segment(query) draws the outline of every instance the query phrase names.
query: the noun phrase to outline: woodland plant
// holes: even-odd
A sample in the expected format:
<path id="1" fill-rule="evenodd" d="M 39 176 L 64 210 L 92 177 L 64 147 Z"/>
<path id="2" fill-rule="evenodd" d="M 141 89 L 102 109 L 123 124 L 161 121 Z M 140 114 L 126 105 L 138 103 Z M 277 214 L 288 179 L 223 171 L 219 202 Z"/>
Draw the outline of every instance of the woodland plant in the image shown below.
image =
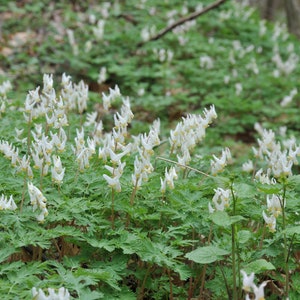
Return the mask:
<path id="1" fill-rule="evenodd" d="M 117 86 L 102 95 L 104 116 L 88 110 L 89 95 L 83 82 L 77 85 L 71 81 L 72 77 L 62 74 L 61 90 L 54 89 L 52 75 L 44 75 L 43 86 L 29 92 L 22 109 L 14 110 L 7 109 L 1 120 L 24 117 L 24 122 L 18 122 L 17 135 L 1 139 L 0 146 L 3 176 L 1 180 L 1 238 L 2 242 L 1 261 L 1 284 L 7 299 L 19 297 L 30 299 L 30 289 L 34 299 L 74 298 L 85 299 L 134 299 L 219 298 L 240 299 L 245 296 L 248 300 L 254 294 L 256 300 L 276 296 L 292 299 L 298 295 L 297 282 L 297 246 L 299 242 L 298 188 L 299 176 L 295 175 L 300 149 L 295 137 L 288 137 L 285 130 L 281 130 L 282 135 L 277 142 L 275 132 L 256 124 L 258 148 L 253 147 L 253 160 L 246 161 L 242 167 L 238 166 L 228 147 L 221 149 L 221 156 L 213 152 L 203 155 L 204 147 L 198 147 L 204 140 L 208 127 L 218 117 L 214 106 L 204 109 L 202 115 L 188 114 L 170 132 L 170 137 L 161 136 L 160 121 L 155 119 L 148 132 L 135 136 L 130 134 L 135 125 L 129 98 L 123 96 Z M 265 281 L 257 287 L 253 282 L 254 274 Z"/>
<path id="2" fill-rule="evenodd" d="M 77 4 L 50 2 L 49 15 L 42 9 L 49 0 L 43 0 L 38 4 L 17 7 L 12 1 L 9 8 L 19 16 L 3 23 L 3 39 L 15 37 L 10 27 L 17 19 L 35 25 L 28 16 L 41 23 L 56 20 L 54 28 L 38 32 L 43 40 L 37 45 L 34 38 L 9 53 L 11 44 L 0 49 L 4 63 L 3 68 L 12 78 L 11 82 L 5 77 L 0 87 L 0 287 L 0 296 L 4 299 L 212 299 L 296 299 L 300 298 L 299 253 L 300 235 L 299 212 L 299 138 L 296 133 L 299 126 L 298 109 L 299 43 L 289 35 L 282 24 L 271 24 L 259 20 L 256 12 L 242 3 L 230 1 L 196 19 L 185 21 L 171 30 L 167 28 L 206 8 L 211 1 L 130 1 Z M 31 82 L 27 96 L 18 93 L 25 74 Z M 27 54 L 31 57 L 36 54 L 37 60 L 23 61 Z M 238 143 L 238 139 L 247 139 L 248 145 Z M 33 75 L 45 71 L 43 79 Z M 42 82 L 39 87 L 31 86 L 34 82 Z M 45 18 L 34 19 L 42 12 Z M 144 115 L 148 123 L 140 122 Z M 124 92 L 134 98 L 123 97 Z"/>

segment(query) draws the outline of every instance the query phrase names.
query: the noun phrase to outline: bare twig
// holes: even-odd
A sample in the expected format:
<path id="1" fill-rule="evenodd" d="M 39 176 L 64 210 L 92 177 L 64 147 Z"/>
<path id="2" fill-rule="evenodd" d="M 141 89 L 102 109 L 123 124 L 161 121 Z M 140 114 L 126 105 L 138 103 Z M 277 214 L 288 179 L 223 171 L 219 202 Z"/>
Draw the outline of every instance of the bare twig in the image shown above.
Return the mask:
<path id="1" fill-rule="evenodd" d="M 199 11 L 196 11 L 187 16 L 182 18 L 177 21 L 166 27 L 160 31 L 155 35 L 148 40 L 146 41 L 140 42 L 138 45 L 139 47 L 146 43 L 147 42 L 157 40 L 163 36 L 170 31 L 182 24 L 188 21 L 195 19 L 200 16 L 209 11 L 219 6 L 228 0 L 219 0 Z"/>
<path id="2" fill-rule="evenodd" d="M 193 171 L 197 173 L 199 173 L 207 177 L 209 177 L 213 178 L 214 177 L 210 175 L 203 172 L 199 170 L 186 165 L 181 164 L 177 162 L 160 156 L 157 156 L 156 159 L 161 160 L 175 164 L 183 168 L 185 168 Z"/>

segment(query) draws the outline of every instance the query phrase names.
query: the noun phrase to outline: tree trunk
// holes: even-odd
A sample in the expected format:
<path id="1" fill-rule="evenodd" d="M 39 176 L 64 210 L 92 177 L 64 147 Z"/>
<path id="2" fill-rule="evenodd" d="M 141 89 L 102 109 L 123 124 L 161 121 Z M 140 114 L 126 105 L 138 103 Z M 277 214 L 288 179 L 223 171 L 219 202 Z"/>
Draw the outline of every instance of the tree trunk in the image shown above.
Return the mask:
<path id="1" fill-rule="evenodd" d="M 267 0 L 265 4 L 263 15 L 263 18 L 271 21 L 272 20 L 274 19 L 274 13 L 276 4 L 275 2 L 277 1 L 271 0 Z"/>
<path id="2" fill-rule="evenodd" d="M 285 0 L 285 7 L 287 19 L 287 23 L 289 31 L 293 34 L 300 38 L 300 0 Z"/>

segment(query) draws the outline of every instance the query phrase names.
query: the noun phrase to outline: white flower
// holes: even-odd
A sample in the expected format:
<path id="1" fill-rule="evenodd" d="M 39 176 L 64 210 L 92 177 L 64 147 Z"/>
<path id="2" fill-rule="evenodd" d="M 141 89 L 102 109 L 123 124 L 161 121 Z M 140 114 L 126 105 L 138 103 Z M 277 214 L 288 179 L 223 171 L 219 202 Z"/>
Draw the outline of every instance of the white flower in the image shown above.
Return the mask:
<path id="1" fill-rule="evenodd" d="M 249 160 L 242 165 L 242 170 L 246 172 L 252 172 L 254 168 L 253 163 L 251 160 Z"/>
<path id="2" fill-rule="evenodd" d="M 225 207 L 227 207 L 229 206 L 230 190 L 225 190 L 221 188 L 216 188 L 218 189 L 214 189 L 215 193 L 215 194 L 213 197 L 212 202 L 213 202 L 216 209 L 216 210 L 220 211 L 224 211 Z"/>
<path id="3" fill-rule="evenodd" d="M 243 290 L 247 291 L 245 292 L 250 292 L 254 285 L 254 274 L 253 272 L 248 276 L 246 272 L 243 270 L 241 270 L 241 272 L 243 276 Z"/>
<path id="4" fill-rule="evenodd" d="M 214 213 L 215 210 L 212 206 L 210 202 L 208 204 L 209 213 L 211 214 Z"/>
<path id="5" fill-rule="evenodd" d="M 236 95 L 239 96 L 243 90 L 243 87 L 241 83 L 236 83 L 235 86 L 236 91 Z"/>
<path id="6" fill-rule="evenodd" d="M 120 177 L 121 176 L 117 176 L 111 177 L 105 174 L 103 174 L 104 179 L 105 179 L 110 187 L 118 192 L 122 191 L 121 190 L 120 179 L 119 181 Z"/>
<path id="7" fill-rule="evenodd" d="M 167 184 L 170 188 L 170 189 L 174 189 L 174 179 L 177 179 L 178 177 L 176 171 L 174 167 L 171 167 L 169 171 L 168 171 L 166 167 L 165 172 L 165 177 L 164 181 L 161 177 L 161 191 L 163 194 L 166 190 L 166 188 Z"/>
<path id="8" fill-rule="evenodd" d="M 282 210 L 280 198 L 276 195 L 274 194 L 273 193 L 271 198 L 271 195 L 267 195 L 267 204 L 268 210 L 276 219 L 282 212 Z"/>
<path id="9" fill-rule="evenodd" d="M 104 32 L 105 20 L 98 20 L 97 24 L 98 25 L 92 28 L 92 29 L 95 36 L 98 41 L 102 39 L 104 34 Z"/>
<path id="10" fill-rule="evenodd" d="M 230 151 L 228 148 L 226 148 L 222 150 L 222 156 L 219 158 L 214 155 L 213 156 L 213 160 L 211 160 L 211 171 L 213 175 L 215 175 L 220 172 L 222 172 L 228 161 L 230 163 L 232 159 Z"/>
<path id="11" fill-rule="evenodd" d="M 30 198 L 31 204 L 33 207 L 33 211 L 37 210 L 35 209 L 40 209 L 41 211 L 40 215 L 37 216 L 37 220 L 40 222 L 42 222 L 44 221 L 44 217 L 48 215 L 48 211 L 46 207 L 46 203 L 47 201 L 46 199 L 38 188 L 34 186 L 31 182 L 28 182 L 28 191 Z"/>
<path id="12" fill-rule="evenodd" d="M 213 60 L 210 56 L 206 55 L 202 56 L 201 56 L 199 60 L 200 60 L 200 67 L 205 69 L 209 69 L 208 70 L 213 68 L 214 67 L 214 63 Z"/>
<path id="13" fill-rule="evenodd" d="M 3 193 L 0 198 L 0 210 L 13 210 L 17 209 L 17 207 L 15 203 L 12 194 L 8 200 L 7 198 Z"/>
<path id="14" fill-rule="evenodd" d="M 261 283 L 259 287 L 258 287 L 255 285 L 253 285 L 253 291 L 255 295 L 255 300 L 262 300 L 266 299 L 264 297 L 264 288 L 267 284 L 266 280 L 265 282 Z"/>
<path id="15" fill-rule="evenodd" d="M 53 181 L 58 184 L 62 184 L 65 172 L 65 168 L 62 168 L 62 165 L 61 160 L 59 156 L 53 155 L 53 164 L 54 164 L 51 169 L 52 177 L 52 181 Z"/>
<path id="16" fill-rule="evenodd" d="M 267 225 L 267 228 L 268 226 L 270 232 L 275 232 L 276 230 L 276 219 L 274 215 L 272 215 L 269 217 L 266 215 L 264 211 L 263 212 L 263 217 Z"/>
<path id="17" fill-rule="evenodd" d="M 99 72 L 98 79 L 97 78 L 97 83 L 100 84 L 106 81 L 106 68 L 104 67 L 102 67 Z"/>

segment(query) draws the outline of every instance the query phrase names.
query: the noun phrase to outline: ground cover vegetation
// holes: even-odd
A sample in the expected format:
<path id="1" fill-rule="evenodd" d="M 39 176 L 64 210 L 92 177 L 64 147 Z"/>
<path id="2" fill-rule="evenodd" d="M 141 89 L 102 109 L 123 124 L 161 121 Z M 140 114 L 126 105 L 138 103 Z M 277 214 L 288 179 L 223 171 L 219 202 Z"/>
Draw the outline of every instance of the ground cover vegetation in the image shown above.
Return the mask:
<path id="1" fill-rule="evenodd" d="M 0 294 L 3 299 L 294 299 L 300 298 L 300 257 L 299 176 L 298 157 L 300 153 L 299 140 L 299 41 L 288 34 L 284 25 L 260 20 L 256 11 L 244 4 L 231 1 L 217 1 L 215 7 L 198 17 L 185 22 L 156 39 L 158 33 L 175 22 L 211 5 L 213 1 L 116 1 L 110 2 L 86 1 L 42 1 L 37 2 L 21 1 L 0 1 L 0 7 L 3 18 L 1 39 L 0 134 Z"/>

